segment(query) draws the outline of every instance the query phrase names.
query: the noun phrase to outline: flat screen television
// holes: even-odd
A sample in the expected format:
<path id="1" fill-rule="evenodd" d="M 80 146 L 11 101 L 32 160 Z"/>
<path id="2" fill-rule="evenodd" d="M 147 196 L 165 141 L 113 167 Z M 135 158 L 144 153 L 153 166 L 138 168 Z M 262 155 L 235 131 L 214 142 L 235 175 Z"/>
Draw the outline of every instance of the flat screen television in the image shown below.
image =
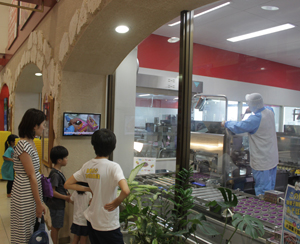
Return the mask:
<path id="1" fill-rule="evenodd" d="M 91 136 L 95 131 L 100 129 L 101 118 L 101 114 L 89 113 L 78 113 L 64 112 L 63 115 L 63 136 Z"/>

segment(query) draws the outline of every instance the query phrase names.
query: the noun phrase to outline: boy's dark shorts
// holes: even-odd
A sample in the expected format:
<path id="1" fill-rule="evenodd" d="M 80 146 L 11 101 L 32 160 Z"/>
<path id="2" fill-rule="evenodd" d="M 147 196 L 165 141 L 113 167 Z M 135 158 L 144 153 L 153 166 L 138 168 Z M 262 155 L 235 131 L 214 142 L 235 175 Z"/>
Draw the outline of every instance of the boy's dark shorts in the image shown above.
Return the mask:
<path id="1" fill-rule="evenodd" d="M 93 244 L 100 244 L 98 243 L 105 244 L 124 244 L 123 237 L 122 232 L 121 234 L 120 228 L 114 230 L 108 231 L 98 231 L 94 229 L 89 221 L 87 221 L 87 223 L 89 231 L 89 235 L 90 243 Z"/>
<path id="2" fill-rule="evenodd" d="M 64 209 L 62 210 L 56 210 L 50 209 L 50 213 L 52 224 L 53 227 L 56 228 L 62 228 L 64 223 L 64 214 L 65 210 Z"/>
<path id="3" fill-rule="evenodd" d="M 88 226 L 82 226 L 72 223 L 71 229 L 71 233 L 74 234 L 78 236 L 88 236 Z"/>

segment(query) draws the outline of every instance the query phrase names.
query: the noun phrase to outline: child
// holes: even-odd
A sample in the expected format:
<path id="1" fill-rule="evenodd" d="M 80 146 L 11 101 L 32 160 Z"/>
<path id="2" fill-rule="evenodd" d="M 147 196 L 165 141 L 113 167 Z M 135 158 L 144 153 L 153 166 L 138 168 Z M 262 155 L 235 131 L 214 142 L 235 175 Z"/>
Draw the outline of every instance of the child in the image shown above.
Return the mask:
<path id="1" fill-rule="evenodd" d="M 61 146 L 56 146 L 51 149 L 50 158 L 54 166 L 51 171 L 49 175 L 51 182 L 53 190 L 53 198 L 48 199 L 46 203 L 49 208 L 52 223 L 51 230 L 51 237 L 54 244 L 58 244 L 58 232 L 63 226 L 64 221 L 64 217 L 65 201 L 70 202 L 70 197 L 67 190 L 63 187 L 66 180 L 65 177 L 61 171 L 61 167 L 66 166 L 68 161 L 68 151 L 65 147 Z"/>
<path id="2" fill-rule="evenodd" d="M 13 159 L 14 149 L 13 149 L 15 145 L 15 139 L 19 137 L 18 136 L 13 134 L 10 135 L 9 135 L 5 143 L 5 152 L 3 156 L 4 162 L 1 169 L 2 176 L 3 180 L 7 180 L 7 197 L 10 198 L 11 196 L 11 192 L 14 179 Z"/>
<path id="3" fill-rule="evenodd" d="M 74 235 L 74 240 L 73 238 L 72 244 L 78 244 L 80 240 L 80 244 L 87 244 L 88 229 L 87 225 L 87 221 L 84 216 L 83 212 L 87 209 L 92 198 L 92 196 L 91 192 L 78 191 L 74 191 L 71 196 L 71 202 L 75 204 L 74 205 L 73 222 L 71 227 L 71 231 Z M 77 184 L 88 187 L 88 184 L 84 182 L 77 182 Z"/>
<path id="4" fill-rule="evenodd" d="M 120 230 L 119 215 L 119 209 L 118 207 L 121 203 L 128 195 L 130 191 L 120 165 L 107 159 L 116 147 L 116 138 L 114 133 L 107 129 L 101 129 L 93 133 L 91 142 L 97 156 L 83 165 L 82 168 L 70 177 L 65 184 L 65 188 L 82 191 L 91 191 L 93 194 L 93 199 L 90 206 L 84 213 L 89 229 L 89 237 L 91 244 L 116 244 L 118 243 L 123 244 L 123 237 Z M 80 186 L 75 183 L 79 181 L 88 182 L 89 187 Z M 121 192 L 117 198 L 117 191 L 119 185 Z"/>

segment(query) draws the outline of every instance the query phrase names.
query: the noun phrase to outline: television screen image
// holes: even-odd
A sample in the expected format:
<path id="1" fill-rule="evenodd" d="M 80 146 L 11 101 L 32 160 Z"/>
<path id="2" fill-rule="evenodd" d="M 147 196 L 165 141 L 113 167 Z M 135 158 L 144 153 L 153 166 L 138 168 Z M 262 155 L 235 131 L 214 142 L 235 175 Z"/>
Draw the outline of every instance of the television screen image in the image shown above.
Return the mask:
<path id="1" fill-rule="evenodd" d="M 66 113 L 66 111 L 63 115 L 63 135 L 66 136 L 83 136 L 87 135 L 88 136 L 92 135 L 95 131 L 100 129 L 101 115 L 102 114 L 82 113 Z"/>

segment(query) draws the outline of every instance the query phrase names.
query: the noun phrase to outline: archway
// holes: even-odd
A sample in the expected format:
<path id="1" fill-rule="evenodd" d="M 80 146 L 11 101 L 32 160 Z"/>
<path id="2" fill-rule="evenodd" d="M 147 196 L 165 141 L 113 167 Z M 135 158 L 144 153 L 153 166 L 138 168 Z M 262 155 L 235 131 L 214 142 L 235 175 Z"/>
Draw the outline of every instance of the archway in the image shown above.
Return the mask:
<path id="1" fill-rule="evenodd" d="M 27 64 L 21 73 L 15 89 L 15 101 L 13 111 L 14 117 L 13 124 L 12 133 L 18 134 L 18 126 L 24 113 L 27 109 L 31 108 L 42 109 L 42 96 L 43 80 L 42 76 L 36 76 L 35 73 L 42 73 L 35 64 Z"/>

